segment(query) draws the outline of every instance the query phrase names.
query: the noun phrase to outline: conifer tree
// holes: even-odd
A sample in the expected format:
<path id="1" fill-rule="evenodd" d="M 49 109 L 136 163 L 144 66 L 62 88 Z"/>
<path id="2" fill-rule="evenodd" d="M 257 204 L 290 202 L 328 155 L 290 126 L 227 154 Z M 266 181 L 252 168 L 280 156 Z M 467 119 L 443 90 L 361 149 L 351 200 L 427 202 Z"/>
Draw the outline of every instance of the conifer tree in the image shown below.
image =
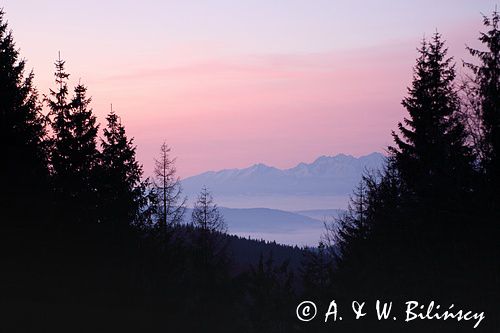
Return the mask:
<path id="1" fill-rule="evenodd" d="M 67 82 L 69 75 L 64 71 L 65 62 L 59 58 L 56 62 L 55 82 L 58 90 L 50 90 L 51 99 L 47 98 L 47 102 L 52 114 L 53 144 L 51 163 L 58 210 L 62 212 L 61 218 L 66 219 L 70 218 L 76 221 L 91 220 L 96 218 L 97 200 L 96 192 L 97 188 L 97 166 L 99 154 L 97 147 L 97 135 L 98 127 L 95 116 L 89 106 L 91 99 L 86 96 L 87 87 L 79 83 L 74 89 L 74 94 L 70 101 L 68 97 L 68 87 Z"/>
<path id="2" fill-rule="evenodd" d="M 202 265 L 208 267 L 224 263 L 227 258 L 225 254 L 226 246 L 226 239 L 222 234 L 227 231 L 227 227 L 223 217 L 218 207 L 214 202 L 212 195 L 206 187 L 204 187 L 194 205 L 192 216 L 192 224 L 195 228 L 195 236 L 196 234 L 195 245 L 197 246 Z"/>
<path id="3" fill-rule="evenodd" d="M 142 171 L 142 167 L 136 159 L 136 148 L 133 143 L 133 139 L 128 139 L 124 127 L 121 122 L 120 118 L 112 109 L 106 118 L 108 124 L 104 130 L 104 138 L 101 139 L 102 152 L 100 156 L 99 202 L 100 208 L 100 216 L 105 223 L 111 223 L 114 229 L 127 227 L 132 223 L 136 221 L 142 204 L 144 183 L 141 183 Z"/>
<path id="4" fill-rule="evenodd" d="M 12 32 L 8 30 L 8 26 L 4 18 L 4 12 L 0 9 L 0 147 L 3 157 L 0 169 L 1 197 L 1 210 L 4 215 L 3 223 L 14 223 L 13 219 L 38 222 L 42 220 L 47 209 L 48 194 L 46 190 L 48 173 L 47 164 L 47 149 L 45 118 L 42 114 L 37 91 L 33 84 L 34 75 L 32 71 L 25 76 L 25 60 L 21 59 L 14 43 Z"/>
<path id="5" fill-rule="evenodd" d="M 500 199 L 500 14 L 496 9 L 490 17 L 483 16 L 483 24 L 488 31 L 480 33 L 479 41 L 483 44 L 484 49 L 480 50 L 467 47 L 469 53 L 477 59 L 478 63 L 465 63 L 465 66 L 472 70 L 472 77 L 469 81 L 469 100 L 472 100 L 472 114 L 468 115 L 479 120 L 478 150 L 482 169 L 481 194 L 475 198 L 473 203 L 479 213 L 475 218 L 482 227 L 472 230 L 480 242 L 476 245 L 474 250 L 481 253 L 484 271 L 488 271 L 500 254 L 497 246 L 500 229 L 498 223 L 500 219 L 500 213 L 498 209 L 498 203 Z"/>
<path id="6" fill-rule="evenodd" d="M 156 227 L 158 227 L 158 207 L 160 206 L 159 199 L 156 188 L 149 178 L 146 178 L 141 184 L 141 198 L 139 202 L 139 209 L 137 219 L 133 222 L 133 226 L 142 231 L 148 233 Z"/>
<path id="7" fill-rule="evenodd" d="M 466 67 L 472 70 L 474 75 L 473 82 L 474 86 L 472 91 L 477 99 L 479 118 L 481 121 L 481 130 L 483 138 L 481 147 L 484 151 L 483 157 L 484 159 L 483 163 L 490 177 L 498 188 L 498 182 L 500 179 L 500 16 L 499 12 L 494 11 L 490 17 L 483 16 L 483 24 L 489 30 L 480 34 L 479 41 L 485 46 L 486 50 L 480 50 L 466 47 L 470 54 L 479 60 L 479 64 L 465 63 Z"/>
<path id="8" fill-rule="evenodd" d="M 398 123 L 399 134 L 392 132 L 396 146 L 388 147 L 396 167 L 409 188 L 417 195 L 419 202 L 424 201 L 429 204 L 441 200 L 451 200 L 469 190 L 470 185 L 472 157 L 470 149 L 466 145 L 466 134 L 459 116 L 459 100 L 453 82 L 455 78 L 455 69 L 451 59 L 446 56 L 447 51 L 439 33 L 435 33 L 430 43 L 424 40 L 419 51 L 419 56 L 415 67 L 412 86 L 408 90 L 408 95 L 402 103 L 409 113 L 409 117 L 404 119 L 404 124 Z"/>
<path id="9" fill-rule="evenodd" d="M 455 73 L 451 58 L 446 58 L 446 49 L 440 35 L 436 33 L 430 42 L 424 40 L 420 48 L 412 84 L 403 103 L 409 114 L 403 124 L 399 123 L 399 134 L 393 133 L 395 146 L 389 148 L 390 154 L 386 168 L 376 177 L 372 176 L 364 177 L 361 185 L 355 193 L 347 213 L 337 221 L 339 225 L 337 235 L 340 254 L 333 284 L 352 293 L 359 292 L 368 297 L 379 295 L 416 294 L 432 291 L 436 284 L 440 286 L 439 292 L 447 293 L 445 276 L 451 275 L 465 257 L 467 240 L 466 236 L 471 224 L 467 209 L 468 201 L 473 193 L 473 157 L 466 143 L 466 132 L 459 116 L 460 106 L 454 83 Z M 397 281 L 406 281 L 403 286 Z"/>
<path id="10" fill-rule="evenodd" d="M 52 185 L 55 193 L 55 197 L 58 215 L 58 218 L 62 219 L 66 218 L 66 209 L 71 210 L 70 206 L 73 188 L 73 184 L 70 184 L 71 154 L 71 146 L 72 134 L 70 128 L 71 105 L 68 99 L 68 87 L 67 83 L 69 76 L 64 69 L 65 62 L 61 59 L 59 53 L 59 57 L 55 64 L 56 70 L 54 74 L 57 88 L 54 90 L 50 89 L 50 95 L 53 99 L 46 97 L 45 99 L 50 110 L 51 120 L 51 125 L 53 134 L 50 158 L 50 162 L 52 177 Z"/>
<path id="11" fill-rule="evenodd" d="M 324 237 L 329 241 L 329 245 L 337 247 L 337 251 L 334 255 L 339 257 L 339 259 L 354 256 L 359 249 L 360 245 L 359 243 L 364 242 L 369 235 L 370 222 L 368 214 L 368 209 L 374 209 L 373 205 L 370 208 L 370 199 L 375 194 L 372 192 L 370 193 L 367 184 L 374 179 L 365 176 L 353 192 L 346 212 L 334 220 L 332 224 L 335 225 L 335 228 L 327 226 L 327 232 Z M 375 189 L 372 186 L 372 191 Z"/>

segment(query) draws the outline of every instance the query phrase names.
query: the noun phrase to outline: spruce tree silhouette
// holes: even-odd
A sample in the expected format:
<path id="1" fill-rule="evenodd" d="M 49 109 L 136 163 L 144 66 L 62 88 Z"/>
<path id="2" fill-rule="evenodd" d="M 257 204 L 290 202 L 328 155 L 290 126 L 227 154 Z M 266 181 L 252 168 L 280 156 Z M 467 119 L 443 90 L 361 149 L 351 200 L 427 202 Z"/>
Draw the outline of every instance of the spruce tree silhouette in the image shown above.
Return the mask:
<path id="1" fill-rule="evenodd" d="M 121 122 L 120 118 L 113 110 L 106 116 L 107 124 L 103 131 L 104 136 L 101 140 L 102 151 L 100 155 L 99 180 L 99 217 L 104 224 L 109 224 L 114 232 L 125 229 L 138 221 L 144 198 L 145 183 L 141 182 L 142 173 L 142 167 L 136 159 L 136 148 L 133 143 L 133 139 L 128 139 L 124 127 Z"/>
<path id="2" fill-rule="evenodd" d="M 403 123 L 398 124 L 400 134 L 393 133 L 395 146 L 389 147 L 390 156 L 401 177 L 402 182 L 406 190 L 406 214 L 413 225 L 409 230 L 414 236 L 414 252 L 415 268 L 419 267 L 421 278 L 426 280 L 429 286 L 436 280 L 444 284 L 447 275 L 459 270 L 463 265 L 460 258 L 468 252 L 465 246 L 468 232 L 472 225 L 470 203 L 474 194 L 474 183 L 475 173 L 473 167 L 474 157 L 470 148 L 467 144 L 467 137 L 461 117 L 460 102 L 454 82 L 455 78 L 455 68 L 439 33 L 435 33 L 431 41 L 423 41 L 414 71 L 413 82 L 402 104 L 407 109 L 409 116 Z"/>
<path id="3" fill-rule="evenodd" d="M 479 139 L 474 142 L 479 153 L 477 157 L 480 167 L 481 176 L 478 182 L 480 185 L 479 192 L 471 203 L 477 213 L 473 216 L 477 226 L 470 231 L 467 239 L 475 239 L 470 249 L 468 258 L 475 263 L 474 269 L 481 278 L 477 281 L 488 290 L 482 291 L 491 296 L 484 301 L 494 303 L 494 299 L 500 297 L 500 268 L 497 264 L 500 253 L 500 249 L 497 244 L 500 237 L 500 212 L 497 205 L 500 200 L 500 15 L 496 8 L 490 16 L 483 16 L 483 25 L 487 31 L 480 33 L 479 41 L 483 44 L 484 49 L 475 49 L 466 47 L 470 54 L 477 59 L 477 63 L 463 63 L 472 73 L 467 83 L 470 103 L 466 106 L 471 108 L 468 116 L 474 120 L 479 120 L 479 130 L 473 134 L 478 134 Z"/>
<path id="4" fill-rule="evenodd" d="M 480 35 L 479 40 L 486 48 L 486 50 L 480 50 L 466 47 L 470 54 L 479 60 L 479 64 L 465 63 L 465 66 L 472 70 L 473 74 L 474 92 L 478 100 L 478 111 L 482 126 L 483 142 L 483 146 L 486 151 L 483 163 L 498 190 L 498 178 L 492 179 L 500 174 L 500 14 L 495 10 L 490 17 L 483 16 L 483 24 L 488 30 Z"/>
<path id="5" fill-rule="evenodd" d="M 439 33 L 435 33 L 430 43 L 424 40 L 419 51 L 419 56 L 415 67 L 412 85 L 408 90 L 408 95 L 401 104 L 408 110 L 409 117 L 404 119 L 404 124 L 398 124 L 400 134 L 393 132 L 394 141 L 396 145 L 389 147 L 389 151 L 402 177 L 409 189 L 415 193 L 419 201 L 430 214 L 437 212 L 431 208 L 437 205 L 448 206 L 470 190 L 471 184 L 473 155 L 470 149 L 466 144 L 466 134 L 460 118 L 459 99 L 454 85 L 455 73 L 454 65 L 451 58 L 446 57 L 447 51 Z"/>
<path id="6" fill-rule="evenodd" d="M 97 147 L 97 135 L 98 127 L 95 116 L 89 106 L 91 99 L 86 96 L 87 87 L 80 83 L 75 87 L 73 97 L 68 102 L 68 89 L 67 82 L 69 75 L 64 70 L 65 62 L 59 58 L 56 62 L 56 78 L 57 90 L 49 90 L 53 99 L 46 98 L 53 119 L 51 123 L 54 136 L 54 144 L 51 156 L 51 163 L 58 210 L 62 213 L 61 217 L 67 223 L 95 222 L 97 210 L 97 166 L 99 154 Z"/>
<path id="7" fill-rule="evenodd" d="M 12 35 L 4 18 L 4 12 L 0 9 L 0 149 L 4 157 L 0 166 L 0 183 L 2 184 L 0 209 L 3 215 L 2 224 L 19 225 L 24 223 L 37 224 L 48 218 L 50 198 L 47 188 L 48 175 L 47 160 L 47 133 L 45 125 L 46 118 L 42 113 L 41 105 L 38 99 L 38 94 L 33 84 L 34 76 L 33 72 L 25 73 L 26 61 L 20 58 L 19 52 L 16 48 Z"/>
<path id="8" fill-rule="evenodd" d="M 483 218 L 494 218 L 492 212 L 476 214 L 475 209 L 486 210 L 478 203 L 481 199 L 474 163 L 478 158 L 467 144 L 467 134 L 460 111 L 460 102 L 454 85 L 455 73 L 451 58 L 446 58 L 446 51 L 440 35 L 436 33 L 430 42 L 424 40 L 420 48 L 412 84 L 403 103 L 409 114 L 403 123 L 398 125 L 399 133 L 393 132 L 395 146 L 389 148 L 389 156 L 387 165 L 380 175 L 366 175 L 353 197 L 347 214 L 336 221 L 338 228 L 328 228 L 330 240 L 337 238 L 339 253 L 333 275 L 333 290 L 341 297 L 360 297 L 371 300 L 387 296 L 394 300 L 439 298 L 443 302 L 457 302 L 479 308 L 494 306 L 496 296 L 480 297 L 476 295 L 497 295 L 498 287 L 487 292 L 484 288 L 491 288 L 497 282 L 494 260 L 496 251 L 488 240 L 492 229 L 484 228 Z M 432 327 L 445 331 L 453 331 L 457 328 L 438 323 Z M 422 322 L 411 327 L 417 331 L 432 325 Z M 487 206 L 492 197 L 485 199 Z M 377 327 L 383 331 L 385 325 Z"/>
<path id="9" fill-rule="evenodd" d="M 481 50 L 466 47 L 470 54 L 478 60 L 477 64 L 465 62 L 465 66 L 471 70 L 472 74 L 467 83 L 470 104 L 466 105 L 470 108 L 468 116 L 477 122 L 479 128 L 476 133 L 475 148 L 480 153 L 478 158 L 481 169 L 481 178 L 479 182 L 481 186 L 481 194 L 475 201 L 475 206 L 480 215 L 485 227 L 478 236 L 482 239 L 484 245 L 489 244 L 484 250 L 500 256 L 500 250 L 494 245 L 500 237 L 500 230 L 498 222 L 500 218 L 500 213 L 497 206 L 500 199 L 500 14 L 495 10 L 490 17 L 483 16 L 483 23 L 487 31 L 482 33 L 479 38 L 485 49 Z M 500 271 L 497 276 L 497 283 L 500 284 Z"/>

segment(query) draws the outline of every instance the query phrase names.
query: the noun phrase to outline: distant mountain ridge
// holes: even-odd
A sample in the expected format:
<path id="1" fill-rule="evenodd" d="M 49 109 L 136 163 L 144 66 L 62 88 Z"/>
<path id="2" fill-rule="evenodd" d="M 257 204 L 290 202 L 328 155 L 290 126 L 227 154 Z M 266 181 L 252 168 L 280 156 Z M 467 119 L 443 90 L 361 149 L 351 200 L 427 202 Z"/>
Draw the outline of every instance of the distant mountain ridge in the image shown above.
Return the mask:
<path id="1" fill-rule="evenodd" d="M 274 209 L 264 208 L 233 208 L 219 207 L 221 213 L 228 228 L 227 233 L 247 238 L 260 239 L 268 241 L 275 241 L 281 244 L 305 246 L 315 246 L 324 232 L 324 227 L 323 220 L 328 217 L 330 221 L 343 212 L 339 210 L 305 211 L 303 214 Z M 185 211 L 184 223 L 190 223 L 193 209 L 189 208 Z M 316 214 L 319 218 L 307 216 Z"/>
<path id="2" fill-rule="evenodd" d="M 322 156 L 309 163 L 300 163 L 294 167 L 286 169 L 280 169 L 260 163 L 241 169 L 229 169 L 218 171 L 210 171 L 182 180 L 184 191 L 188 196 L 191 206 L 203 186 L 207 186 L 213 193 L 216 201 L 219 205 L 227 223 L 230 234 L 257 239 L 273 240 L 282 244 L 307 245 L 316 245 L 324 231 L 323 221 L 329 221 L 343 212 L 347 205 L 347 198 L 360 181 L 365 171 L 381 169 L 385 163 L 385 157 L 379 153 L 373 153 L 365 156 L 355 157 L 348 155 Z M 187 216 L 189 220 L 191 209 L 188 208 Z M 342 203 L 334 202 L 340 198 Z"/>
<path id="3" fill-rule="evenodd" d="M 375 152 L 358 158 L 350 155 L 340 154 L 333 156 L 321 156 L 311 163 L 300 163 L 295 167 L 287 169 L 280 169 L 260 163 L 243 169 L 227 169 L 219 171 L 211 171 L 183 179 L 182 183 L 185 193 L 191 197 L 195 197 L 202 187 L 206 186 L 217 196 L 279 195 L 312 195 L 316 196 L 329 195 L 349 195 L 361 179 L 364 170 L 372 170 L 379 169 L 385 164 L 385 158 L 382 154 Z"/>

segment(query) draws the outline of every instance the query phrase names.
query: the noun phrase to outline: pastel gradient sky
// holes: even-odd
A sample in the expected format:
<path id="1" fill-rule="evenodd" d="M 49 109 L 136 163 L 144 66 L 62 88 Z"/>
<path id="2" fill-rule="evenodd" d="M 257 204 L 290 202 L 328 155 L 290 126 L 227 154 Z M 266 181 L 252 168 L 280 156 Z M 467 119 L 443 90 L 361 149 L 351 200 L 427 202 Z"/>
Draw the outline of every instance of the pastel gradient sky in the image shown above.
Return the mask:
<path id="1" fill-rule="evenodd" d="M 59 50 L 66 61 L 72 84 L 80 79 L 88 86 L 98 120 L 103 122 L 111 102 L 138 146 L 138 155 L 147 175 L 151 174 L 154 157 L 164 139 L 172 147 L 180 176 L 184 177 L 204 171 L 247 166 L 259 162 L 283 168 L 314 160 L 317 156 L 344 153 L 359 155 L 382 150 L 391 142 L 390 132 L 405 114 L 400 102 L 410 81 L 418 44 L 424 35 L 430 36 L 437 29 L 448 39 L 450 52 L 459 62 L 457 69 L 461 71 L 461 58 L 469 59 L 464 51 L 465 42 L 474 46 L 481 26 L 481 12 L 488 13 L 494 9 L 496 0 L 347 1 L 320 0 L 212 1 L 41 1 L 3 0 L 3 6 L 17 45 L 35 73 L 38 89 L 45 94 L 53 85 L 53 64 Z"/>

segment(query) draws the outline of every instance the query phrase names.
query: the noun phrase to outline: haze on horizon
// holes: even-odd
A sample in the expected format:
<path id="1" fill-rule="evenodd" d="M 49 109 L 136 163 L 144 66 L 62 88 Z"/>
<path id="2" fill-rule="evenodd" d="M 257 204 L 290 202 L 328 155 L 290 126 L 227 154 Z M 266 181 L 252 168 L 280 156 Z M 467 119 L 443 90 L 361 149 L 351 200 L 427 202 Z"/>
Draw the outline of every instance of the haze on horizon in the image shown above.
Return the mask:
<path id="1" fill-rule="evenodd" d="M 3 6 L 17 45 L 29 68 L 34 68 L 39 93 L 46 94 L 53 85 L 54 61 L 59 50 L 66 61 L 71 83 L 81 81 L 88 86 L 97 118 L 102 122 L 112 103 L 138 147 L 138 154 L 147 177 L 151 172 L 154 158 L 164 140 L 173 148 L 179 175 L 185 177 L 205 171 L 245 167 L 260 162 L 280 168 L 291 167 L 301 162 L 309 162 L 322 155 L 349 154 L 358 156 L 382 150 L 391 143 L 390 132 L 405 114 L 400 102 L 410 81 L 418 44 L 424 35 L 429 36 L 437 29 L 447 39 L 450 55 L 455 56 L 459 75 L 462 68 L 460 59 L 469 59 L 464 50 L 466 43 L 475 47 L 481 26 L 481 13 L 490 13 L 497 2 L 489 0 L 470 1 L 464 0 L 423 1 L 415 2 L 382 0 L 359 3 L 325 1 L 141 1 L 22 1 L 5 0 Z"/>

